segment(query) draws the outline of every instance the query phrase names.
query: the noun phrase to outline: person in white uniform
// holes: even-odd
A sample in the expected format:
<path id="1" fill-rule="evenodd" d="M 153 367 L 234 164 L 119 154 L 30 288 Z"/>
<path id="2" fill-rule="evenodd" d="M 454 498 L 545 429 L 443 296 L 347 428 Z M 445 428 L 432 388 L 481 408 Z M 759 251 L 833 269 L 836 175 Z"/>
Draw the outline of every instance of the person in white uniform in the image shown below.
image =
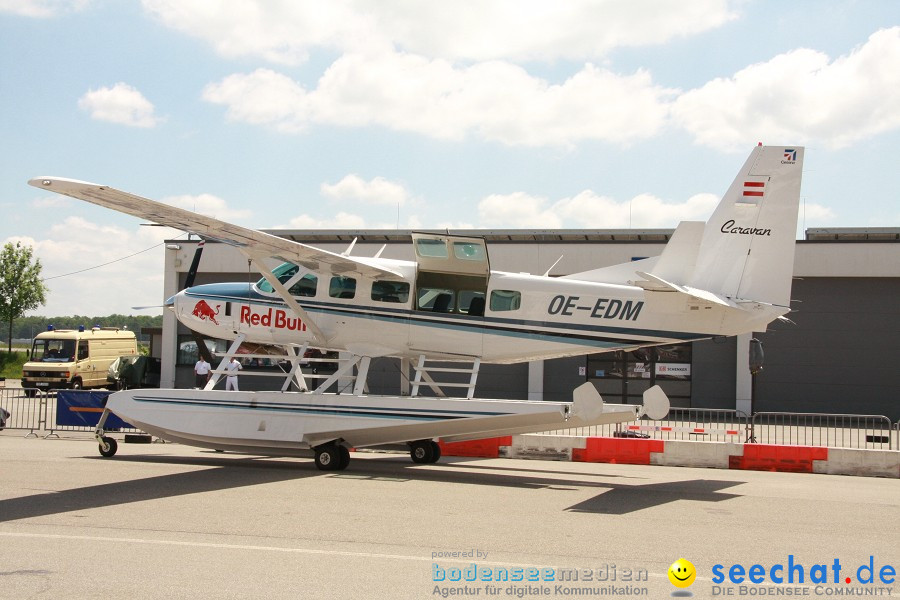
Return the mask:
<path id="1" fill-rule="evenodd" d="M 195 387 L 203 390 L 210 377 L 211 364 L 201 357 L 195 365 Z"/>
<path id="2" fill-rule="evenodd" d="M 227 373 L 225 390 L 228 391 L 230 390 L 239 391 L 238 384 L 238 378 L 237 374 L 242 368 L 241 363 L 233 356 L 231 360 L 226 366 L 225 369 Z"/>

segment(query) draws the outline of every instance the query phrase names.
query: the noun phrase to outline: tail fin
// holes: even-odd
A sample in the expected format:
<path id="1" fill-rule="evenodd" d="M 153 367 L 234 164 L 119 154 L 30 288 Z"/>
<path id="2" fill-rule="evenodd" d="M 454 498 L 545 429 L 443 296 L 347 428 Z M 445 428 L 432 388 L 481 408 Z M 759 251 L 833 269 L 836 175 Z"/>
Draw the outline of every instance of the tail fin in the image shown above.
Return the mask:
<path id="1" fill-rule="evenodd" d="M 706 225 L 689 286 L 735 300 L 749 300 L 785 307 L 789 306 L 804 149 L 797 146 L 758 146 L 753 151 Z"/>

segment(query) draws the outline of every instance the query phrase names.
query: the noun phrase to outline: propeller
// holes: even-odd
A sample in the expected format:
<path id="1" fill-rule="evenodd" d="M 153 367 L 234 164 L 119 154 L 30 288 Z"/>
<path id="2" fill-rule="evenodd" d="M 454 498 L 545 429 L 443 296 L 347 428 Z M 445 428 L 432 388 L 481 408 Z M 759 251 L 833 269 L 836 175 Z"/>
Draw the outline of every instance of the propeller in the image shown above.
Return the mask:
<path id="1" fill-rule="evenodd" d="M 205 240 L 201 239 L 198 244 L 196 249 L 182 290 L 193 286 L 198 270 L 205 243 Z M 213 359 L 212 355 L 202 335 L 192 329 L 190 331 L 197 346 L 199 356 L 212 365 Z"/>

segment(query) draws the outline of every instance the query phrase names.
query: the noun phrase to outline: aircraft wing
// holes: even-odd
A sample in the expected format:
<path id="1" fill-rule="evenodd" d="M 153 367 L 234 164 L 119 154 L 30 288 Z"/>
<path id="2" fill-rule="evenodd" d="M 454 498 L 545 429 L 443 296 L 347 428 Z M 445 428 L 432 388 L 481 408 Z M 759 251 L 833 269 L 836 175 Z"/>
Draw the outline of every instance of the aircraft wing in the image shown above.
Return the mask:
<path id="1" fill-rule="evenodd" d="M 75 180 L 55 177 L 36 177 L 27 182 L 34 187 L 55 192 L 144 219 L 151 222 L 199 235 L 203 238 L 218 241 L 241 248 L 246 254 L 256 257 L 270 256 L 317 271 L 329 271 L 335 274 L 348 275 L 354 273 L 367 277 L 402 276 L 399 272 L 374 263 L 370 260 L 345 256 L 255 230 L 242 227 L 102 185 Z"/>

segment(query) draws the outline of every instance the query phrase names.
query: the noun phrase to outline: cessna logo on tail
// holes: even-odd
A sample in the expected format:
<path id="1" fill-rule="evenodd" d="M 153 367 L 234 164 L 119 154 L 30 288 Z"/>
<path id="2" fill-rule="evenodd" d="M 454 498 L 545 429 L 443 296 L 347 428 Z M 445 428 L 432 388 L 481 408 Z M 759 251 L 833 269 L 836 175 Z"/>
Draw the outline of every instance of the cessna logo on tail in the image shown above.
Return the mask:
<path id="1" fill-rule="evenodd" d="M 771 236 L 771 229 L 767 228 L 743 227 L 736 226 L 735 220 L 729 220 L 722 225 L 720 229 L 721 233 L 731 234 L 750 235 L 767 236 Z"/>
<path id="2" fill-rule="evenodd" d="M 220 325 L 219 324 L 215 317 L 219 314 L 220 305 L 216 306 L 215 312 L 205 300 L 199 300 L 192 311 L 192 314 L 202 320 L 208 320 L 212 322 L 216 325 Z"/>

